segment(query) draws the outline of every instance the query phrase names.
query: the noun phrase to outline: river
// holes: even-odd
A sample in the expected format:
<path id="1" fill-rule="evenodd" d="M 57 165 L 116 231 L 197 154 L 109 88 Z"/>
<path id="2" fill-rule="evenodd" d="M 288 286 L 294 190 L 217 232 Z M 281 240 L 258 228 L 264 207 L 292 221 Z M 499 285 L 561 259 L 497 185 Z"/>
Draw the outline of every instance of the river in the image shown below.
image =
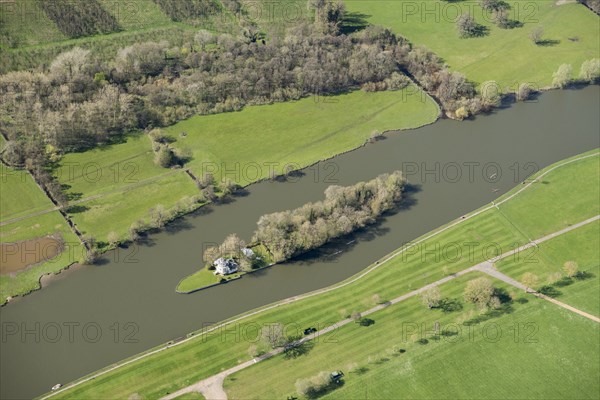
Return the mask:
<path id="1" fill-rule="evenodd" d="M 382 140 L 305 169 L 302 176 L 287 182 L 262 182 L 249 187 L 246 194 L 227 204 L 206 207 L 196 214 L 178 220 L 165 231 L 150 236 L 146 244 L 109 253 L 99 265 L 79 267 L 56 276 L 41 290 L 15 300 L 0 310 L 2 326 L 1 376 L 0 395 L 3 399 L 28 398 L 47 392 L 55 383 L 66 383 L 107 365 L 202 327 L 274 301 L 330 285 L 356 273 L 374 261 L 411 240 L 491 201 L 523 181 L 529 174 L 554 162 L 600 146 L 600 88 L 596 86 L 577 90 L 546 92 L 533 102 L 514 104 L 491 115 L 464 122 L 445 120 L 415 130 L 390 133 Z M 189 295 L 175 294 L 175 287 L 181 278 L 193 272 L 200 266 L 203 246 L 222 241 L 227 234 L 234 232 L 249 240 L 257 220 L 263 214 L 292 208 L 321 199 L 325 188 L 334 183 L 345 185 L 365 180 L 396 169 L 404 170 L 413 189 L 409 207 L 386 218 L 374 228 L 357 235 L 351 245 L 330 246 L 323 251 L 332 256 L 301 260 L 278 266 L 227 284 Z"/>

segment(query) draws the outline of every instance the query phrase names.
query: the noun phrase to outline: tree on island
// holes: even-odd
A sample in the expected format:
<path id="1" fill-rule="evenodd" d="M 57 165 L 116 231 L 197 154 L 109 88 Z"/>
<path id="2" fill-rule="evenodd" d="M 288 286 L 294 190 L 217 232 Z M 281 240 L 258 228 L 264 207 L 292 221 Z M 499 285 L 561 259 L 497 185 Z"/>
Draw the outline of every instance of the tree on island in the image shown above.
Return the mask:
<path id="1" fill-rule="evenodd" d="M 348 234 L 353 231 L 364 227 L 375 222 L 377 217 L 393 208 L 402 198 L 405 181 L 400 170 L 390 174 L 383 174 L 368 182 L 360 182 L 350 187 L 330 186 L 325 192 L 325 200 L 319 202 L 307 204 L 294 210 L 264 215 L 259 220 L 257 229 L 254 235 L 253 241 L 265 244 L 273 255 L 275 261 L 283 261 L 292 257 L 321 246 L 334 238 Z"/>
<path id="2" fill-rule="evenodd" d="M 242 249 L 246 247 L 246 243 L 235 234 L 229 234 L 221 245 L 213 246 L 206 248 L 203 254 L 203 259 L 206 264 L 212 265 L 215 260 L 219 258 L 231 258 L 236 259 L 240 270 L 245 271 L 250 269 L 252 263 L 242 262 L 248 258 L 243 254 Z"/>

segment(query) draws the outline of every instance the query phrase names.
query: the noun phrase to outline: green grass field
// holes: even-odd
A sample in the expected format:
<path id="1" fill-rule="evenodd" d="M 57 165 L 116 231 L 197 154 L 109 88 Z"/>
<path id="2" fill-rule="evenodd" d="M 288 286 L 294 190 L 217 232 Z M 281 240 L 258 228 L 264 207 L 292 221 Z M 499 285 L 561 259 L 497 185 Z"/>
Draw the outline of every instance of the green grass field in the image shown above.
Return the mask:
<path id="1" fill-rule="evenodd" d="M 55 171 L 55 175 L 63 185 L 68 185 L 66 192 L 74 206 L 67 210 L 83 234 L 93 235 L 97 240 L 106 241 L 109 232 L 114 231 L 124 240 L 131 223 L 140 219 L 148 221 L 148 210 L 156 205 L 161 204 L 168 208 L 172 206 L 184 196 L 193 196 L 199 193 L 194 183 L 183 170 L 164 169 L 154 164 L 150 141 L 145 135 L 139 134 L 129 137 L 126 143 L 113 145 L 81 153 L 69 153 L 61 160 L 60 167 Z"/>
<path id="2" fill-rule="evenodd" d="M 518 257 L 509 257 L 497 263 L 497 268 L 504 273 L 518 280 L 527 272 L 534 273 L 540 279 L 536 289 L 553 282 L 548 282 L 548 278 L 553 274 L 559 273 L 564 277 L 563 265 L 567 261 L 576 261 L 580 270 L 589 273 L 589 278 L 573 280 L 571 284 L 556 288 L 560 293 L 557 298 L 561 301 L 595 315 L 600 315 L 600 279 L 598 275 L 600 270 L 600 262 L 598 254 L 600 235 L 600 222 L 595 222 L 541 244 L 535 251 L 530 251 Z"/>
<path id="3" fill-rule="evenodd" d="M 165 130 L 178 140 L 174 145 L 193 149 L 193 159 L 188 165 L 198 177 L 206 172 L 215 170 L 214 174 L 219 180 L 226 170 L 239 172 L 226 174 L 242 186 L 269 177 L 270 165 L 278 174 L 289 168 L 298 169 L 363 145 L 375 130 L 380 132 L 389 130 L 414 128 L 434 122 L 440 113 L 437 105 L 429 96 L 412 86 L 404 90 L 369 93 L 357 91 L 337 96 L 304 98 L 299 101 L 249 107 L 239 112 L 194 117 L 176 124 Z M 179 137 L 182 132 L 188 133 L 186 137 Z"/>
<path id="4" fill-rule="evenodd" d="M 3 27 L 0 32 L 3 36 L 2 47 L 20 48 L 65 41 L 70 39 L 58 29 L 54 21 L 52 21 L 39 5 L 39 0 L 16 0 L 6 2 L 0 14 L 0 21 Z M 121 32 L 131 32 L 142 30 L 186 25 L 191 28 L 193 24 L 186 24 L 173 21 L 161 11 L 160 7 L 152 0 L 97 0 L 102 9 L 116 20 Z M 99 38 L 105 35 L 95 35 L 87 38 Z"/>
<path id="5" fill-rule="evenodd" d="M 60 236 L 65 243 L 65 247 L 62 253 L 50 260 L 30 267 L 13 275 L 0 275 L 0 304 L 5 302 L 8 296 L 20 295 L 39 288 L 39 277 L 45 274 L 57 272 L 81 258 L 81 250 L 79 241 L 58 211 L 51 212 L 39 216 L 19 219 L 33 213 L 51 209 L 55 206 L 26 171 L 16 170 L 7 167 L 2 164 L 0 168 L 1 173 L 0 206 L 0 221 L 7 224 L 0 226 L 0 243 L 15 243 L 47 236 Z M 18 219 L 13 222 L 8 221 Z"/>
<path id="6" fill-rule="evenodd" d="M 319 398 L 343 399 L 436 398 L 505 398 L 545 399 L 550 398 L 592 399 L 597 397 L 600 387 L 597 377 L 600 368 L 598 343 L 600 331 L 598 324 L 528 295 L 526 304 L 513 303 L 497 316 L 488 316 L 486 321 L 465 326 L 464 323 L 480 313 L 473 304 L 464 303 L 462 311 L 446 313 L 440 310 L 429 310 L 416 297 L 369 316 L 376 322 L 368 328 L 355 324 L 347 325 L 319 339 L 307 353 L 294 359 L 287 359 L 281 355 L 246 369 L 227 378 L 224 385 L 230 399 L 250 399 L 283 398 L 296 395 L 295 383 L 298 379 L 312 377 L 321 371 L 345 371 L 344 385 Z M 443 298 L 462 299 L 465 282 L 480 275 L 471 273 L 440 287 Z M 458 332 L 455 336 L 436 335 L 432 332 L 437 321 L 440 325 L 440 332 Z M 415 341 L 425 337 L 430 343 L 420 344 Z M 510 290 L 499 282 L 494 282 L 495 286 Z M 406 353 L 400 354 L 398 349 L 405 349 Z"/>
<path id="7" fill-rule="evenodd" d="M 493 208 L 450 228 L 386 263 L 379 265 L 377 270 L 356 281 L 349 277 L 347 285 L 338 289 L 267 310 L 226 328 L 226 332 L 219 330 L 120 368 L 57 395 L 56 398 L 126 398 L 133 393 L 139 393 L 142 397 L 157 398 L 250 359 L 248 354 L 249 342 L 236 339 L 235 333 L 244 331 L 245 327 L 260 326 L 270 323 L 295 324 L 302 329 L 309 326 L 327 326 L 356 311 L 362 311 L 373 307 L 373 295 L 377 294 L 381 300 L 391 299 L 442 278 L 445 274 L 458 271 L 482 261 L 490 256 L 481 250 L 486 243 L 495 242 L 508 251 L 516 240 L 523 244 L 528 240 L 497 209 Z M 565 191 L 558 197 L 550 198 L 544 190 L 565 183 L 559 172 L 562 168 L 570 170 L 570 176 L 590 170 L 586 160 L 572 163 L 546 175 L 543 179 L 549 183 L 536 192 L 555 207 L 563 207 L 576 199 L 588 205 L 597 203 L 594 190 L 588 187 L 575 192 Z M 466 247 L 461 247 L 461 254 L 451 262 L 444 257 L 434 257 L 430 255 L 424 260 L 420 248 L 443 248 L 448 244 L 467 243 L 478 241 L 482 247 L 477 247 L 470 257 Z M 583 207 L 583 211 L 572 218 L 554 220 L 553 225 L 547 224 L 546 229 L 559 230 L 567 223 L 575 223 L 595 215 L 594 207 Z M 519 196 L 509 200 L 523 208 L 533 199 Z M 529 222 L 548 217 L 537 213 L 525 214 Z M 590 158 L 598 164 L 598 156 Z M 512 193 L 523 188 L 519 185 Z M 586 154 L 597 154 L 598 150 Z"/>
<path id="8" fill-rule="evenodd" d="M 0 181 L 2 185 L 0 200 L 0 221 L 5 221 L 24 216 L 33 213 L 54 208 L 55 206 L 35 182 L 30 174 L 24 170 L 18 170 L 7 167 L 3 164 L 0 164 Z"/>
<path id="9" fill-rule="evenodd" d="M 406 91 L 366 93 L 360 91 L 324 99 L 312 97 L 293 102 L 265 106 L 247 107 L 242 112 L 193 117 L 166 129 L 177 140 L 173 146 L 193 149 L 193 159 L 188 165 L 198 178 L 215 165 L 218 171 L 215 175 L 219 179 L 224 168 L 238 168 L 238 183 L 246 185 L 269 176 L 269 163 L 274 163 L 278 172 L 289 166 L 297 169 L 360 146 L 368 139 L 374 130 L 415 128 L 435 121 L 438 114 L 437 104 L 418 89 L 413 95 Z M 66 192 L 74 206 L 68 212 L 83 233 L 91 235 L 104 242 L 109 232 L 116 231 L 123 240 L 131 223 L 140 219 L 147 220 L 148 210 L 160 203 L 170 209 L 181 197 L 200 194 L 194 183 L 182 170 L 168 170 L 155 165 L 149 139 L 145 135 L 139 134 L 128 138 L 126 143 L 112 145 L 80 153 L 71 153 L 64 156 L 54 174 L 67 188 Z M 187 138 L 179 135 L 184 131 L 188 133 Z"/>
<path id="10" fill-rule="evenodd" d="M 558 6 L 554 0 L 519 1 L 508 0 L 511 6 L 511 19 L 519 20 L 525 25 L 512 29 L 501 29 L 490 22 L 491 18 L 483 12 L 476 1 L 444 1 L 436 0 L 417 2 L 410 0 L 350 0 L 346 2 L 349 11 L 364 14 L 370 23 L 387 27 L 404 36 L 416 45 L 424 45 L 445 60 L 451 69 L 465 74 L 467 78 L 479 84 L 489 80 L 497 81 L 500 87 L 515 91 L 520 83 L 529 83 L 533 86 L 541 88 L 551 84 L 553 74 L 562 63 L 572 64 L 574 73 L 578 74 L 582 61 L 600 57 L 600 27 L 597 15 L 582 5 L 574 2 Z M 471 13 L 479 24 L 489 27 L 489 34 L 483 37 L 460 39 L 455 26 L 455 20 L 461 11 Z M 545 32 L 543 38 L 550 41 L 557 41 L 544 46 L 535 46 L 529 38 L 530 33 L 536 26 L 542 26 Z"/>
<path id="11" fill-rule="evenodd" d="M 65 40 L 67 37 L 59 31 L 53 21 L 49 19 L 36 1 L 17 0 L 12 2 L 3 2 L 0 14 L 0 46 L 5 48 L 33 45 L 45 42 L 49 42 Z"/>
<path id="12" fill-rule="evenodd" d="M 39 288 L 39 278 L 43 275 L 57 272 L 75 262 L 81 260 L 84 254 L 84 250 L 78 238 L 71 230 L 62 216 L 57 210 L 49 213 L 0 226 L 0 243 L 13 243 L 51 235 L 55 237 L 59 235 L 64 243 L 64 249 L 60 254 L 50 260 L 37 264 L 19 272 L 14 275 L 0 275 L 0 304 L 4 303 L 7 297 L 24 294 Z"/>
<path id="13" fill-rule="evenodd" d="M 114 57 L 119 49 L 139 42 L 168 40 L 175 47 L 187 42 L 192 42 L 196 31 L 202 28 L 216 32 L 239 33 L 239 20 L 223 7 L 218 14 L 191 21 L 181 22 L 172 21 L 153 0 L 97 0 L 101 9 L 116 20 L 119 30 L 108 34 L 99 34 L 74 38 L 69 38 L 58 29 L 56 24 L 46 14 L 38 4 L 39 0 L 17 0 L 0 3 L 0 49 L 5 50 L 0 52 L 0 73 L 17 70 L 37 68 L 41 65 L 49 65 L 56 56 L 76 46 L 89 49 L 98 57 L 108 59 Z"/>
<path id="14" fill-rule="evenodd" d="M 589 200 L 600 198 L 600 171 L 598 157 L 591 157 L 577 163 L 577 168 L 572 169 L 568 167 L 559 169 L 551 173 L 552 181 L 546 177 L 521 194 L 519 201 L 503 203 L 500 207 L 501 213 L 515 225 L 518 230 L 527 233 L 528 237 L 532 239 L 544 236 L 556 230 L 557 221 L 563 229 L 574 222 L 586 220 L 585 216 L 594 216 L 600 214 L 600 202 Z M 562 197 L 569 193 L 570 202 L 564 203 L 554 200 Z M 585 195 L 579 196 L 582 191 Z"/>

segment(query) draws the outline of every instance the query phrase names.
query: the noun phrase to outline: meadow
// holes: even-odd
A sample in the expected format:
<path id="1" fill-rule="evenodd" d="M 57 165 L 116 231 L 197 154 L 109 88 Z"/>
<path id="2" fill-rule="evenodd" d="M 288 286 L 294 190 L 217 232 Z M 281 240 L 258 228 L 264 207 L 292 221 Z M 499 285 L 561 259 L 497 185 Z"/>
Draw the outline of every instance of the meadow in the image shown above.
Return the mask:
<path id="1" fill-rule="evenodd" d="M 523 257 L 509 257 L 500 261 L 496 265 L 500 271 L 518 280 L 527 272 L 535 274 L 540 282 L 534 287 L 538 290 L 543 287 L 554 283 L 552 275 L 560 274 L 563 280 L 555 287 L 552 296 L 575 307 L 594 315 L 600 315 L 600 265 L 598 253 L 600 229 L 600 222 L 595 222 L 541 244 L 532 252 Z M 581 278 L 567 279 L 562 266 L 568 261 L 575 261 L 578 265 L 580 271 L 585 273 Z"/>
<path id="2" fill-rule="evenodd" d="M 130 223 L 140 220 L 149 221 L 148 210 L 160 204 L 170 209 L 182 197 L 200 194 L 193 180 L 182 170 L 171 170 L 162 168 L 154 164 L 154 156 L 149 138 L 143 134 L 128 136 L 127 142 L 94 149 L 81 153 L 70 153 L 64 156 L 54 174 L 62 185 L 71 204 L 67 211 L 83 234 L 88 234 L 101 241 L 106 241 L 108 233 L 115 231 L 121 240 L 127 240 Z"/>
<path id="3" fill-rule="evenodd" d="M 64 243 L 63 251 L 52 259 L 29 267 L 12 275 L 0 275 L 0 304 L 4 303 L 9 296 L 21 295 L 39 288 L 39 277 L 45 274 L 54 273 L 81 259 L 82 254 L 79 240 L 72 231 L 59 211 L 53 211 L 33 217 L 30 214 L 53 209 L 54 205 L 34 181 L 30 174 L 25 171 L 12 169 L 1 164 L 0 222 L 4 223 L 0 227 L 0 242 L 4 244 L 9 243 L 17 243 L 47 236 L 60 237 Z M 30 245 L 26 250 L 32 250 Z M 39 249 L 40 253 L 45 250 Z"/>
<path id="4" fill-rule="evenodd" d="M 0 304 L 4 303 L 9 296 L 23 295 L 29 292 L 40 288 L 39 278 L 44 275 L 57 273 L 70 265 L 83 259 L 85 255 L 85 250 L 78 238 L 71 230 L 58 210 L 33 218 L 29 218 L 5 225 L 0 226 L 0 242 L 5 243 L 14 243 L 47 236 L 60 237 L 63 244 L 62 252 L 56 256 L 44 262 L 30 266 L 23 270 L 12 275 L 0 275 Z M 32 250 L 32 245 L 19 244 L 19 251 Z M 43 255 L 46 249 L 38 248 L 35 253 Z"/>
<path id="5" fill-rule="evenodd" d="M 600 57 L 600 31 L 598 16 L 584 6 L 574 1 L 559 5 L 554 0 L 521 1 L 507 0 L 511 6 L 510 19 L 520 21 L 524 26 L 508 29 L 502 29 L 493 24 L 490 14 L 482 10 L 477 1 L 445 1 L 437 0 L 416 2 L 411 0 L 350 0 L 346 2 L 348 11 L 363 15 L 370 23 L 386 27 L 405 37 L 415 45 L 423 45 L 441 57 L 452 70 L 465 74 L 468 79 L 480 84 L 489 80 L 495 80 L 503 90 L 515 92 L 520 84 L 527 83 L 536 88 L 544 88 L 551 84 L 553 74 L 563 62 L 571 65 L 576 76 L 583 61 Z M 480 37 L 460 39 L 455 25 L 456 17 L 465 12 L 470 12 L 477 22 L 488 29 L 488 34 Z M 529 37 L 532 30 L 539 26 L 544 28 L 543 45 L 535 45 Z"/>
<path id="6" fill-rule="evenodd" d="M 226 177 L 243 186 L 271 176 L 272 172 L 280 174 L 308 166 L 316 162 L 359 147 L 366 143 L 373 133 L 416 128 L 434 122 L 440 114 L 438 106 L 428 95 L 411 85 L 404 90 L 369 93 L 359 91 L 333 96 L 310 96 L 297 101 L 248 107 L 239 112 L 200 116 L 195 116 L 164 129 L 177 141 L 174 146 L 193 150 L 192 160 L 186 165 L 200 178 L 207 172 L 211 172 L 219 181 Z"/>
<path id="7" fill-rule="evenodd" d="M 516 301 L 506 303 L 500 310 L 485 314 L 479 319 L 480 311 L 472 304 L 461 301 L 466 281 L 482 276 L 478 273 L 470 273 L 439 287 L 443 297 L 463 302 L 461 310 L 452 312 L 428 308 L 416 297 L 368 316 L 376 322 L 367 328 L 358 324 L 350 324 L 320 338 L 302 355 L 292 359 L 280 355 L 229 376 L 225 381 L 224 386 L 230 399 L 288 398 L 296 395 L 295 382 L 299 379 L 311 377 L 322 371 L 330 372 L 340 370 L 345 373 L 344 384 L 318 397 L 326 399 L 389 398 L 538 398 L 596 398 L 600 390 L 596 377 L 600 369 L 598 343 L 600 336 L 598 324 L 539 299 L 520 293 Z M 510 292 L 515 290 L 495 280 L 493 286 Z M 557 363 L 557 358 L 569 365 L 566 373 L 565 364 Z M 440 325 L 438 332 L 434 332 L 436 322 Z M 265 384 L 264 376 L 269 376 L 269 384 Z"/>
<path id="8" fill-rule="evenodd" d="M 516 241 L 522 244 L 528 242 L 526 235 L 515 228 L 505 213 L 501 213 L 494 207 L 456 225 L 441 227 L 438 234 L 428 238 L 422 243 L 384 263 L 377 262 L 365 270 L 378 269 L 359 278 L 355 276 L 337 285 L 335 290 L 308 296 L 295 302 L 272 307 L 263 307 L 263 311 L 226 327 L 152 355 L 97 377 L 74 388 L 57 394 L 55 398 L 110 397 L 126 398 L 134 393 L 151 398 L 159 397 L 250 359 L 248 351 L 253 342 L 249 340 L 238 340 L 243 332 L 255 332 L 258 327 L 277 322 L 303 329 L 310 326 L 325 327 L 351 314 L 369 309 L 377 302 L 394 298 L 489 258 L 490 254 L 482 250 L 485 244 L 496 243 L 504 251 L 510 250 Z M 562 190 L 560 197 L 549 197 L 547 190 L 552 186 L 569 186 L 569 176 L 589 173 L 598 169 L 598 155 L 573 162 L 550 172 L 542 179 L 548 183 L 540 186 L 536 193 L 546 200 L 545 204 L 548 214 L 532 213 L 524 215 L 528 222 L 535 226 L 535 220 L 548 219 L 552 222 L 545 225 L 546 233 L 564 228 L 566 224 L 573 224 L 596 215 L 594 205 L 598 200 L 590 186 L 576 191 Z M 433 257 L 429 255 L 425 261 L 418 250 L 424 248 L 431 249 L 477 241 L 481 245 L 472 252 L 465 246 L 460 245 L 460 253 L 445 257 Z M 554 211 L 574 201 L 581 202 L 582 208 L 575 215 L 559 219 L 547 218 Z M 517 196 L 509 200 L 517 209 L 526 208 L 532 198 Z M 532 310 L 539 310 L 537 300 L 531 298 Z M 519 186 L 505 196 L 509 196 L 523 187 Z M 544 303 L 540 308 L 554 307 Z M 398 309 L 391 306 L 389 313 Z M 598 154 L 597 150 L 585 154 Z M 562 174 L 563 170 L 569 170 L 569 174 Z M 357 363 L 363 360 L 348 360 Z M 542 317 L 539 324 L 545 323 Z M 503 357 L 508 357 L 512 351 Z"/>
<path id="9" fill-rule="evenodd" d="M 47 67 L 57 55 L 76 46 L 91 49 L 98 57 L 106 59 L 114 56 L 119 49 L 138 42 L 168 40 L 175 46 L 192 41 L 197 30 L 201 28 L 217 32 L 233 32 L 237 34 L 239 30 L 238 21 L 227 9 L 221 7 L 217 14 L 185 21 L 175 21 L 168 17 L 153 0 L 95 0 L 92 8 L 88 3 L 80 5 L 86 24 L 83 36 L 76 36 L 60 31 L 59 26 L 68 31 L 80 29 L 68 12 L 59 13 L 52 20 L 40 5 L 40 0 L 16 0 L 18 1 L 1 3 L 0 8 L 0 54 L 0 73 L 16 70 Z M 111 32 L 94 31 L 94 24 L 101 24 L 99 15 L 113 19 L 118 27 Z M 56 3 L 68 3 L 61 0 Z"/>
<path id="10" fill-rule="evenodd" d="M 35 182 L 33 178 L 27 171 L 14 169 L 0 163 L 0 181 L 2 184 L 2 196 L 0 196 L 0 221 L 5 221 L 17 218 L 33 213 L 54 208 L 54 205 L 42 190 Z"/>
<path id="11" fill-rule="evenodd" d="M 218 182 L 226 175 L 242 186 L 270 177 L 271 168 L 278 173 L 298 169 L 343 152 L 352 150 L 364 144 L 374 131 L 415 128 L 436 121 L 439 111 L 436 104 L 430 97 L 414 87 L 403 91 L 371 93 L 359 91 L 332 97 L 310 97 L 294 102 L 247 107 L 240 112 L 194 117 L 164 129 L 176 140 L 172 146 L 192 150 L 192 160 L 185 165 L 200 179 L 206 172 L 213 172 Z M 122 240 L 126 240 L 129 226 L 140 219 L 148 223 L 148 210 L 159 204 L 171 209 L 182 197 L 198 195 L 199 191 L 194 182 L 183 170 L 168 170 L 155 165 L 150 141 L 146 135 L 137 134 L 128 137 L 126 142 L 107 146 L 80 153 L 69 153 L 64 156 L 54 174 L 63 186 L 72 206 L 67 211 L 83 233 L 94 236 L 97 240 L 106 241 L 108 233 L 115 231 Z"/>

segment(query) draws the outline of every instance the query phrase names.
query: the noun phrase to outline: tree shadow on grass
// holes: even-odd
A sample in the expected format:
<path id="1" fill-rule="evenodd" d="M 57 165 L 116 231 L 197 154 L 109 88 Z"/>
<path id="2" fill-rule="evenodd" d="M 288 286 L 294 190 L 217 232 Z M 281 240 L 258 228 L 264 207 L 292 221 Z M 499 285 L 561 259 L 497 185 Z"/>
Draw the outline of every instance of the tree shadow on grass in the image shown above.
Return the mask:
<path id="1" fill-rule="evenodd" d="M 560 44 L 560 40 L 550 39 L 544 39 L 539 41 L 535 44 L 538 46 L 545 47 L 551 47 Z"/>
<path id="2" fill-rule="evenodd" d="M 553 286 L 558 287 L 565 287 L 570 285 L 574 283 L 574 281 L 572 278 L 568 277 L 564 277 L 562 278 L 553 284 Z"/>
<path id="3" fill-rule="evenodd" d="M 357 12 L 347 12 L 344 16 L 341 22 L 340 27 L 340 32 L 346 35 L 365 29 L 369 24 L 368 19 L 372 16 L 363 13 Z"/>
<path id="4" fill-rule="evenodd" d="M 360 326 L 367 327 L 368 327 L 375 324 L 375 321 L 372 319 L 364 317 L 365 318 L 360 318 L 357 322 Z"/>
<path id="5" fill-rule="evenodd" d="M 471 32 L 466 33 L 460 36 L 461 39 L 467 39 L 484 37 L 488 35 L 490 31 L 489 27 L 480 24 L 476 24 L 476 25 Z"/>
<path id="6" fill-rule="evenodd" d="M 82 213 L 89 210 L 89 207 L 82 205 L 71 205 L 73 206 L 68 206 L 65 211 L 66 213 L 71 214 L 75 214 Z"/>
<path id="7" fill-rule="evenodd" d="M 453 298 L 445 298 L 440 301 L 438 308 L 442 310 L 442 312 L 447 313 L 459 311 L 463 309 L 463 305 L 461 301 L 459 299 Z"/>
<path id="8" fill-rule="evenodd" d="M 506 22 L 505 29 L 511 29 L 520 28 L 524 26 L 524 23 L 520 21 L 516 20 L 510 20 Z"/>
<path id="9" fill-rule="evenodd" d="M 549 285 L 545 285 L 538 290 L 538 292 L 544 295 L 554 298 L 559 297 L 563 293 L 554 287 L 555 286 Z"/>
<path id="10" fill-rule="evenodd" d="M 500 317 L 500 316 L 512 313 L 514 309 L 510 303 L 505 303 L 498 308 L 489 310 L 483 313 L 464 322 L 463 321 L 463 325 L 468 326 L 473 326 L 489 320 L 491 319 Z"/>
<path id="11" fill-rule="evenodd" d="M 311 341 L 306 341 L 300 342 L 299 338 L 295 338 L 292 342 L 285 346 L 284 351 L 284 359 L 294 359 L 307 354 L 311 351 L 315 344 Z"/>
<path id="12" fill-rule="evenodd" d="M 343 386 L 344 386 L 345 383 L 343 379 L 341 379 L 335 382 L 333 382 L 333 381 L 321 389 L 317 391 L 311 391 L 311 392 L 307 394 L 307 398 L 312 399 L 316 399 L 324 396 Z"/>
<path id="13" fill-rule="evenodd" d="M 580 271 L 575 275 L 575 279 L 579 281 L 580 280 L 585 280 L 590 279 L 595 277 L 596 276 L 592 273 L 588 271 Z"/>
<path id="14" fill-rule="evenodd" d="M 370 370 L 369 369 L 369 368 L 364 366 L 361 366 L 350 372 L 356 373 L 358 375 L 363 375 Z"/>

